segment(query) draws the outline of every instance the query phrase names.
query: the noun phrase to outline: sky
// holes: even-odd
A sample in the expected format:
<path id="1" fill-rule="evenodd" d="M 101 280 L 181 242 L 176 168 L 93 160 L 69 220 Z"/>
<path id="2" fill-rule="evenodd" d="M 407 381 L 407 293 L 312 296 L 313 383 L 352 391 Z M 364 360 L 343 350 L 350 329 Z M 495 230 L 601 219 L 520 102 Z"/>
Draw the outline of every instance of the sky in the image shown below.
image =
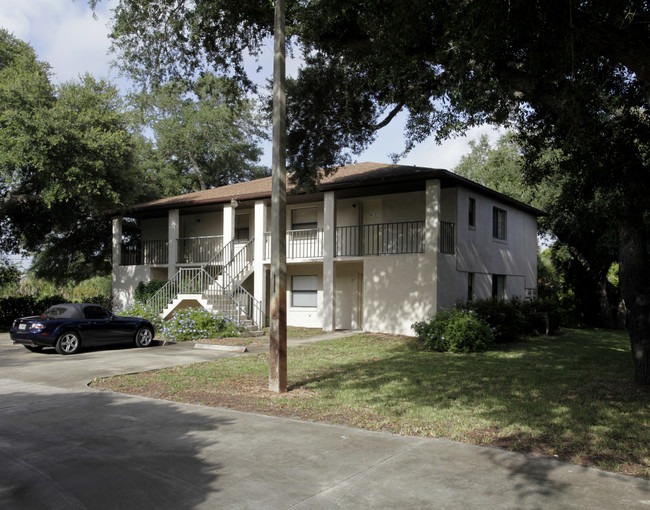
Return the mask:
<path id="1" fill-rule="evenodd" d="M 52 82 L 59 83 L 75 79 L 87 72 L 98 78 L 107 78 L 118 84 L 123 91 L 129 90 L 129 84 L 111 64 L 114 58 L 110 53 L 110 41 L 108 37 L 111 5 L 115 5 L 115 0 L 102 0 L 94 15 L 86 0 L 0 0 L 0 25 L 18 38 L 31 44 L 40 60 L 48 62 L 52 68 Z M 470 151 L 468 142 L 484 133 L 493 141 L 500 133 L 489 125 L 470 130 L 466 136 L 449 140 L 439 145 L 432 139 L 427 140 L 414 148 L 404 159 L 400 160 L 399 164 L 451 169 L 459 163 L 462 155 Z M 356 161 L 390 162 L 389 154 L 402 152 L 404 145 L 403 132 L 405 115 L 399 115 L 389 126 L 381 130 L 377 139 L 365 152 L 355 157 Z M 259 63 L 264 69 L 259 77 L 260 81 L 271 76 L 272 55 L 269 43 L 269 51 L 263 54 Z M 271 167 L 271 149 L 269 144 L 262 159 L 263 164 Z M 288 74 L 295 73 L 300 63 L 295 61 L 287 64 Z"/>

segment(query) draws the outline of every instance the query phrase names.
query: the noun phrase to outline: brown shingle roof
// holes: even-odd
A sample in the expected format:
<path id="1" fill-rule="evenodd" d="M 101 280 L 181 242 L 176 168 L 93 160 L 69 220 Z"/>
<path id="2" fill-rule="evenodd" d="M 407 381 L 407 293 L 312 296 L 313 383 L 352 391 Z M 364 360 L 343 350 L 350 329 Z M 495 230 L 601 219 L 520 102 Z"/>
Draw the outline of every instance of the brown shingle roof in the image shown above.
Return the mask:
<path id="1" fill-rule="evenodd" d="M 411 166 L 365 162 L 340 167 L 332 174 L 322 179 L 317 186 L 317 191 L 362 187 L 368 185 L 431 179 L 438 179 L 453 185 L 462 185 L 511 204 L 536 215 L 544 213 L 529 206 L 446 170 Z M 271 198 L 272 177 L 259 179 L 161 199 L 132 206 L 128 210 L 133 213 L 231 202 L 232 197 L 241 200 Z M 289 191 L 293 188 L 290 184 L 286 184 Z"/>

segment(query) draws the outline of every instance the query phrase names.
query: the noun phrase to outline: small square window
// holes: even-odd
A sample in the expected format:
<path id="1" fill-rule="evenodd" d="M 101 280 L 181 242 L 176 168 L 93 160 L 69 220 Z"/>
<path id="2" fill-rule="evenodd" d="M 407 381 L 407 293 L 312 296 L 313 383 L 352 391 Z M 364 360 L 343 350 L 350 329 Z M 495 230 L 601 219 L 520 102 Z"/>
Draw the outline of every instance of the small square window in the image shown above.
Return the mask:
<path id="1" fill-rule="evenodd" d="M 493 238 L 501 240 L 507 240 L 507 211 L 494 207 L 493 210 Z"/>
<path id="2" fill-rule="evenodd" d="M 291 289 L 292 293 L 292 307 L 317 307 L 318 279 L 316 275 L 297 275 L 292 277 L 292 285 Z"/>

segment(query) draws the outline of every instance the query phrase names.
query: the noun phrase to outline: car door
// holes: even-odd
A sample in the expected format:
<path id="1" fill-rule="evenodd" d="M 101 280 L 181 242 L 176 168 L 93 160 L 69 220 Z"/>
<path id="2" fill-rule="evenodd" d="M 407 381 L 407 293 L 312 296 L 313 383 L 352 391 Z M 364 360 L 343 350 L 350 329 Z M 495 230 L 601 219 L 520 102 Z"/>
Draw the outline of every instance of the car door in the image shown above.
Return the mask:
<path id="1" fill-rule="evenodd" d="M 84 333 L 89 338 L 92 343 L 109 343 L 114 341 L 111 324 L 112 314 L 106 309 L 98 305 L 86 305 L 83 310 L 84 318 Z"/>

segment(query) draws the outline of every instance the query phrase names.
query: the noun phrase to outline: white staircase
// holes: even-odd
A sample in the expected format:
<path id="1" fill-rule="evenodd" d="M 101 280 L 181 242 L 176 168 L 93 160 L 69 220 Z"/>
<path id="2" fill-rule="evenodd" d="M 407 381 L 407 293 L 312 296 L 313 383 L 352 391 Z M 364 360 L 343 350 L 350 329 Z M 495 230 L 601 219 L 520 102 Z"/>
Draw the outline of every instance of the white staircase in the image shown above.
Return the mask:
<path id="1" fill-rule="evenodd" d="M 159 311 L 163 319 L 170 317 L 174 310 L 186 301 L 195 301 L 208 310 L 219 313 L 244 326 L 253 334 L 262 334 L 260 330 L 264 325 L 264 314 L 261 303 L 240 285 L 253 273 L 254 238 L 235 251 L 235 242 L 230 242 L 211 260 L 199 268 L 181 268 L 148 302 L 155 310 Z"/>

